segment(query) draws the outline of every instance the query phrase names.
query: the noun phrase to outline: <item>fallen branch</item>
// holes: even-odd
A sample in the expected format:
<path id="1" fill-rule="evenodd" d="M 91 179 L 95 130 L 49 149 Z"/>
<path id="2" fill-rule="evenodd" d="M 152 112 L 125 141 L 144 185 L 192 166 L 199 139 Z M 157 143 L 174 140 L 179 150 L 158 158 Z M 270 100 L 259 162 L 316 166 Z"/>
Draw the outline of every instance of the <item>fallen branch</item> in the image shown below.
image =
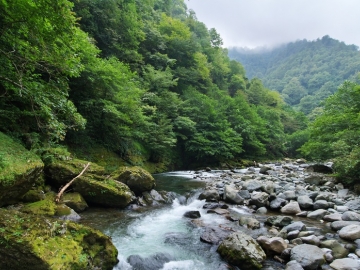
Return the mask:
<path id="1" fill-rule="evenodd" d="M 78 175 L 69 182 L 63 187 L 61 189 L 57 195 L 54 202 L 59 203 L 62 195 L 69 186 L 78 178 L 87 170 L 90 164 L 90 162 L 86 164 L 86 165 L 79 175 Z"/>

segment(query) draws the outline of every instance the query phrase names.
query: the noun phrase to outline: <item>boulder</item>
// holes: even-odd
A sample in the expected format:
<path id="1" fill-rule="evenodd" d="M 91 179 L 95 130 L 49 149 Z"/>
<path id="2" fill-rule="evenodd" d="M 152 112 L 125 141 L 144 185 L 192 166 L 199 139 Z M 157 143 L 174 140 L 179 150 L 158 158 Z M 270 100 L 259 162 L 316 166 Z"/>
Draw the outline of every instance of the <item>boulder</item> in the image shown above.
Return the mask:
<path id="1" fill-rule="evenodd" d="M 82 194 L 75 192 L 71 192 L 73 193 L 64 193 L 63 197 L 62 198 L 62 202 L 66 205 L 74 210 L 79 213 L 85 211 L 88 207 L 87 203 L 81 195 Z"/>
<path id="2" fill-rule="evenodd" d="M 349 225 L 345 227 L 344 227 L 339 231 L 339 235 L 342 239 L 349 240 L 353 241 L 359 238 L 360 238 L 360 225 L 356 225 L 352 224 L 354 225 Z"/>
<path id="3" fill-rule="evenodd" d="M 336 231 L 337 231 L 349 225 L 360 225 L 360 222 L 356 221 L 335 221 L 331 223 L 331 228 Z"/>
<path id="4" fill-rule="evenodd" d="M 319 219 L 319 220 L 323 218 L 324 216 L 329 214 L 329 212 L 327 210 L 323 209 L 319 209 L 308 213 L 307 216 L 308 218 L 315 219 Z"/>
<path id="5" fill-rule="evenodd" d="M 250 192 L 261 190 L 261 189 L 263 185 L 263 183 L 261 181 L 257 180 L 248 180 L 243 183 L 243 188 L 249 191 Z"/>
<path id="6" fill-rule="evenodd" d="M 262 263 L 266 258 L 266 254 L 257 242 L 250 236 L 242 232 L 237 232 L 230 234 L 227 238 L 222 241 L 217 250 L 220 255 L 226 260 L 233 265 L 238 266 L 245 270 L 257 269 L 261 269 Z"/>
<path id="7" fill-rule="evenodd" d="M 313 206 L 314 210 L 321 209 L 328 209 L 329 207 L 329 203 L 325 200 L 318 200 L 314 202 Z"/>
<path id="8" fill-rule="evenodd" d="M 260 227 L 260 222 L 256 219 L 251 217 L 243 216 L 239 218 L 239 225 L 244 226 L 245 226 L 250 229 L 259 229 Z"/>
<path id="9" fill-rule="evenodd" d="M 26 193 L 41 179 L 44 165 L 40 158 L 33 153 L 29 151 L 6 135 L 0 132 L 0 207 L 18 202 L 22 197 Z"/>
<path id="10" fill-rule="evenodd" d="M 342 220 L 342 216 L 341 213 L 332 213 L 334 214 L 326 215 L 323 217 L 324 221 L 328 221 L 331 222 L 336 221 L 340 221 Z"/>
<path id="11" fill-rule="evenodd" d="M 208 190 L 204 190 L 199 196 L 198 199 L 201 200 L 206 200 L 208 202 L 216 202 L 220 200 L 220 196 L 217 190 L 213 189 L 206 189 Z"/>
<path id="12" fill-rule="evenodd" d="M 233 204 L 241 204 L 244 202 L 244 198 L 243 198 L 238 194 L 238 190 L 237 190 L 229 185 L 225 185 L 224 192 L 224 196 L 223 194 L 224 200 L 224 201 Z"/>
<path id="13" fill-rule="evenodd" d="M 330 265 L 331 268 L 337 270 L 359 270 L 360 268 L 360 264 L 358 260 L 350 258 L 343 258 L 341 259 L 337 259 L 333 261 Z"/>
<path id="14" fill-rule="evenodd" d="M 253 192 L 251 196 L 250 203 L 258 207 L 262 207 L 266 205 L 268 201 L 269 196 L 270 195 L 265 192 Z"/>
<path id="15" fill-rule="evenodd" d="M 44 217 L 36 215 L 30 215 L 16 211 L 12 211 L 0 209 L 0 243 L 0 269 L 5 269 L 20 270 L 31 266 L 31 269 L 89 269 L 89 264 L 95 269 L 111 270 L 117 263 L 117 251 L 110 238 L 99 231 L 86 226 L 68 221 L 63 221 L 49 217 Z"/>
<path id="16" fill-rule="evenodd" d="M 300 207 L 297 201 L 292 201 L 290 202 L 281 208 L 281 210 L 280 210 L 282 214 L 295 215 L 298 213 L 302 212 L 301 211 Z"/>
<path id="17" fill-rule="evenodd" d="M 287 201 L 285 199 L 278 197 L 276 198 L 270 202 L 270 208 L 274 210 L 280 209 L 283 206 L 287 204 Z"/>
<path id="18" fill-rule="evenodd" d="M 305 244 L 301 244 L 292 248 L 291 253 L 291 257 L 290 255 L 291 260 L 296 260 L 305 270 L 309 269 L 309 270 L 321 268 L 321 265 L 325 263 L 324 252 L 318 247 L 313 245 Z"/>
<path id="19" fill-rule="evenodd" d="M 341 217 L 343 219 L 341 220 L 348 221 L 360 221 L 360 214 L 357 213 L 352 211 L 347 211 L 343 213 Z"/>
<path id="20" fill-rule="evenodd" d="M 141 256 L 137 255 L 132 255 L 127 258 L 128 263 L 133 267 L 133 269 L 149 270 L 158 269 L 162 269 L 165 263 L 169 262 L 174 259 L 170 254 L 164 253 L 157 253 L 153 255 L 146 258 L 142 258 Z"/>
<path id="21" fill-rule="evenodd" d="M 288 232 L 294 231 L 296 230 L 300 232 L 300 231 L 304 231 L 306 230 L 306 226 L 303 222 L 299 221 L 295 222 L 294 222 L 284 227 L 284 229 Z"/>
<path id="22" fill-rule="evenodd" d="M 265 224 L 267 224 L 271 226 L 283 227 L 288 225 L 293 221 L 292 217 L 286 216 L 269 216 L 265 222 Z"/>
<path id="23" fill-rule="evenodd" d="M 326 179 L 321 175 L 314 174 L 309 176 L 304 179 L 304 182 L 311 185 L 320 186 L 326 182 Z"/>
<path id="24" fill-rule="evenodd" d="M 301 264 L 294 260 L 290 261 L 286 264 L 285 270 L 301 270 L 305 269 L 301 266 Z"/>
<path id="25" fill-rule="evenodd" d="M 221 228 L 221 227 L 209 226 L 211 227 L 206 227 L 200 237 L 200 240 L 203 242 L 211 244 L 218 244 L 226 238 L 232 231 L 224 229 Z"/>
<path id="26" fill-rule="evenodd" d="M 321 249 L 322 248 L 326 248 L 331 249 L 333 257 L 333 258 L 337 259 L 346 257 L 349 253 L 349 252 L 343 245 L 339 243 L 339 241 L 332 239 L 324 241 L 323 240 L 320 244 Z"/>
<path id="27" fill-rule="evenodd" d="M 279 237 L 274 237 L 270 238 L 263 236 L 259 236 L 256 240 L 267 254 L 276 254 L 280 255 L 287 247 L 287 244 L 283 238 Z"/>
<path id="28" fill-rule="evenodd" d="M 184 217 L 190 218 L 194 219 L 202 217 L 201 216 L 201 215 L 199 211 L 188 211 L 184 213 Z"/>
<path id="29" fill-rule="evenodd" d="M 140 167 L 136 166 L 130 167 L 125 166 L 119 168 L 110 175 L 113 179 L 123 183 L 127 185 L 136 195 L 140 195 L 141 193 L 147 191 L 151 191 L 154 187 L 155 189 L 155 180 L 150 173 Z"/>
<path id="30" fill-rule="evenodd" d="M 360 210 L 360 199 L 353 199 L 355 200 L 351 200 L 345 203 L 345 207 L 346 206 L 351 210 L 355 211 L 356 210 Z"/>

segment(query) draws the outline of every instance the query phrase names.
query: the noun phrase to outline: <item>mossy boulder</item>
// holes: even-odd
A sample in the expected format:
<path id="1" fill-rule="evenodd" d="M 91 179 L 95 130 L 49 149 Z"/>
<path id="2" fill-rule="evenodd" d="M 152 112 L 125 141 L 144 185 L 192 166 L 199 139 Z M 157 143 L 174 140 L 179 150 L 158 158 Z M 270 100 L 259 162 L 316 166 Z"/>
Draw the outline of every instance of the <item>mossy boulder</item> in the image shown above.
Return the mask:
<path id="1" fill-rule="evenodd" d="M 21 144 L 16 142 L 4 134 L 0 132 L 0 207 L 4 205 L 8 205 L 13 203 L 19 201 L 24 194 L 31 189 L 31 188 L 41 177 L 43 170 L 44 164 L 38 156 L 24 148 Z"/>
<path id="2" fill-rule="evenodd" d="M 62 202 L 68 206 L 69 207 L 73 209 L 77 212 L 79 213 L 82 212 L 88 208 L 88 205 L 85 200 L 80 193 L 76 192 L 72 192 L 70 193 L 65 193 L 62 198 Z"/>
<path id="3" fill-rule="evenodd" d="M 128 186 L 118 181 L 109 178 L 102 181 L 94 180 L 90 178 L 86 177 L 81 177 L 74 181 L 73 186 L 74 191 L 80 193 L 84 198 L 87 203 L 94 205 L 104 206 L 109 207 L 113 207 L 124 208 L 133 201 L 135 200 L 135 196 Z"/>
<path id="4" fill-rule="evenodd" d="M 21 270 L 30 266 L 32 270 L 67 269 L 112 269 L 117 263 L 117 251 L 110 238 L 99 231 L 85 226 L 68 221 L 61 221 L 46 217 L 31 215 L 16 211 L 11 211 L 0 208 L 0 269 L 4 269 Z"/>
<path id="5" fill-rule="evenodd" d="M 236 232 L 231 234 L 225 239 L 221 243 L 218 248 L 217 251 L 220 255 L 230 263 L 236 266 L 238 266 L 245 270 L 260 269 L 262 268 L 262 263 L 266 258 L 266 254 L 258 243 L 250 236 L 242 232 Z"/>
<path id="6" fill-rule="evenodd" d="M 84 198 L 87 203 L 102 206 L 124 208 L 135 199 L 134 194 L 127 185 L 113 179 L 113 178 L 106 174 L 104 168 L 92 162 L 83 175 L 75 180 L 70 187 L 76 192 L 78 192 Z M 46 170 L 48 178 L 48 183 L 56 187 L 59 187 L 66 184 L 79 174 L 84 168 L 87 162 L 82 160 L 72 159 L 74 160 L 62 161 L 56 161 L 46 167 Z"/>
<path id="7" fill-rule="evenodd" d="M 155 180 L 150 173 L 143 169 L 137 166 L 130 167 L 124 166 L 125 167 L 121 167 L 111 174 L 112 178 L 125 184 L 137 195 L 139 195 L 143 192 L 147 191 L 151 191 L 155 186 Z"/>

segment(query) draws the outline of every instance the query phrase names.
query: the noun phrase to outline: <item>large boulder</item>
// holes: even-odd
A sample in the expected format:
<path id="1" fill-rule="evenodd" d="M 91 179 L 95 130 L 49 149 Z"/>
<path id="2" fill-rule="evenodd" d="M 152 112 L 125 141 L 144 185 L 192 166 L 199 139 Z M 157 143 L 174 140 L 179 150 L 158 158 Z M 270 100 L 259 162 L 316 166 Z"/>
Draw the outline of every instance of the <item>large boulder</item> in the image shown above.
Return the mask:
<path id="1" fill-rule="evenodd" d="M 224 192 L 224 201 L 229 202 L 227 203 L 237 204 L 241 204 L 244 202 L 244 198 L 243 198 L 239 195 L 237 190 L 229 185 L 225 185 Z"/>
<path id="2" fill-rule="evenodd" d="M 291 260 L 296 260 L 305 270 L 310 269 L 308 270 L 316 269 L 320 268 L 321 265 L 325 263 L 324 252 L 318 247 L 313 245 L 305 244 L 300 244 L 302 245 L 295 246 L 291 251 Z"/>
<path id="3" fill-rule="evenodd" d="M 204 190 L 199 196 L 198 199 L 201 200 L 206 200 L 208 202 L 212 202 L 216 201 L 216 202 L 220 200 L 220 196 L 217 190 L 213 189 L 206 189 L 208 190 Z"/>
<path id="4" fill-rule="evenodd" d="M 0 208 L 0 269 L 7 269 L 18 270 L 30 267 L 34 270 L 61 269 L 89 269 L 89 265 L 93 269 L 113 269 L 117 262 L 117 251 L 110 238 L 99 231 L 85 226 L 68 221 L 55 220 L 51 218 L 34 215 L 30 215 L 16 211 L 11 211 Z"/>
<path id="5" fill-rule="evenodd" d="M 70 192 L 72 193 L 65 193 L 62 198 L 62 202 L 68 206 L 69 207 L 73 209 L 77 212 L 82 212 L 88 208 L 88 206 L 86 202 L 80 193 L 74 192 Z"/>
<path id="6" fill-rule="evenodd" d="M 237 232 L 230 234 L 227 238 L 222 241 L 217 250 L 220 255 L 230 263 L 234 265 L 238 266 L 245 270 L 257 269 L 261 269 L 262 263 L 266 258 L 266 254 L 257 242 L 250 236 L 242 232 Z"/>
<path id="7" fill-rule="evenodd" d="M 40 158 L 33 153 L 27 150 L 21 145 L 4 134 L 0 132 L 0 206 L 12 204 L 20 200 L 22 196 L 30 190 L 35 183 L 41 179 L 44 165 Z"/>
<path id="8" fill-rule="evenodd" d="M 121 167 L 111 174 L 112 178 L 125 184 L 137 195 L 139 195 L 143 192 L 147 191 L 151 191 L 155 186 L 155 180 L 150 173 L 143 169 L 137 166 L 131 167 L 126 167 L 128 166 L 124 167 Z"/>
<path id="9" fill-rule="evenodd" d="M 83 175 L 74 181 L 71 186 L 75 192 L 80 193 L 87 203 L 90 204 L 102 206 L 124 208 L 135 199 L 134 195 L 128 186 L 121 182 L 106 174 L 104 168 L 94 163 L 91 163 L 87 170 L 83 174 Z M 46 166 L 46 172 L 48 177 L 48 181 L 51 185 L 56 186 L 64 185 L 78 175 L 83 169 L 87 162 L 82 160 L 73 159 L 64 161 L 58 160 Z"/>

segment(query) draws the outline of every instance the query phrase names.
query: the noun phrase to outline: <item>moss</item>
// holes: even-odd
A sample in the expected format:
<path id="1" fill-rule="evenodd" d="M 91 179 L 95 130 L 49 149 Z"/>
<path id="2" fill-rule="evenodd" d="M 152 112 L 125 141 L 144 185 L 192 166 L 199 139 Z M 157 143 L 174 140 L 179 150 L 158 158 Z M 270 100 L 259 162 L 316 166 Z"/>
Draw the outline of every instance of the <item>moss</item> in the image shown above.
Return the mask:
<path id="1" fill-rule="evenodd" d="M 71 213 L 71 208 L 70 208 L 67 206 L 63 204 L 58 204 L 60 205 L 56 205 L 55 211 L 55 215 L 58 216 L 63 216 L 70 215 Z"/>
<path id="2" fill-rule="evenodd" d="M 65 193 L 63 196 L 62 201 L 68 206 L 73 209 L 77 212 L 81 212 L 85 210 L 88 206 L 86 202 L 80 193 L 74 192 L 70 193 Z"/>
<path id="3" fill-rule="evenodd" d="M 22 212 L 38 215 L 54 216 L 55 215 L 57 206 L 54 200 L 55 196 L 55 194 L 53 193 L 50 193 L 46 194 L 45 199 L 40 201 L 35 202 L 24 205 L 21 209 Z"/>
<path id="4" fill-rule="evenodd" d="M 96 268 L 103 269 L 112 269 L 117 262 L 117 251 L 108 237 L 96 230 L 85 226 L 67 221 L 61 221 L 49 218 L 29 215 L 19 212 L 0 209 L 0 247 L 2 251 L 0 254 L 0 269 L 11 269 L 16 270 L 24 269 L 24 266 L 31 265 L 31 269 L 92 269 Z"/>
<path id="5" fill-rule="evenodd" d="M 12 140 L 11 138 L 0 132 L 0 206 L 10 204 L 20 200 L 23 195 L 36 183 L 42 174 L 43 168 L 43 164 L 40 158 L 33 153 L 27 150 L 20 144 Z"/>

